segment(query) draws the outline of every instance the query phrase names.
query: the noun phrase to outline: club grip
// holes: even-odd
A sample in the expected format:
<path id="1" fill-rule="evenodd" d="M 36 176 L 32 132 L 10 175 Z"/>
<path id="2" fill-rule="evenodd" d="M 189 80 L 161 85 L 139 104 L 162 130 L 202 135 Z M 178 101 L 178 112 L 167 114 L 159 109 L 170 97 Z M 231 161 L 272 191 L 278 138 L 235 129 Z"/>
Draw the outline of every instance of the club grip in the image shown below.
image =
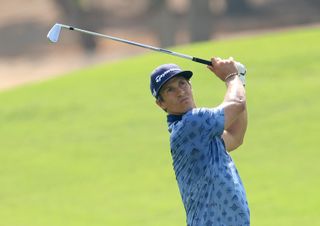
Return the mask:
<path id="1" fill-rule="evenodd" d="M 192 60 L 193 61 L 203 64 L 207 65 L 212 66 L 212 62 L 210 61 L 195 57 L 193 57 Z"/>

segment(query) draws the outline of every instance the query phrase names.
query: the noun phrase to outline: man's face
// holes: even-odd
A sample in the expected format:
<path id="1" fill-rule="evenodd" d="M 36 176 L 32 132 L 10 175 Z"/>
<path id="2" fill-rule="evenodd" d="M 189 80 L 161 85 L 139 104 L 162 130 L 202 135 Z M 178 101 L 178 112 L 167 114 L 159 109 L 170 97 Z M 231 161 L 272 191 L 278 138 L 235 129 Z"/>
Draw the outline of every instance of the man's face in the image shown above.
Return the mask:
<path id="1" fill-rule="evenodd" d="M 196 107 L 193 98 L 191 85 L 185 78 L 181 76 L 178 76 L 171 79 L 163 85 L 163 86 L 160 91 L 160 96 L 163 98 L 158 99 L 156 102 L 161 108 L 165 110 L 170 114 L 179 115 L 183 114 L 189 110 Z"/>

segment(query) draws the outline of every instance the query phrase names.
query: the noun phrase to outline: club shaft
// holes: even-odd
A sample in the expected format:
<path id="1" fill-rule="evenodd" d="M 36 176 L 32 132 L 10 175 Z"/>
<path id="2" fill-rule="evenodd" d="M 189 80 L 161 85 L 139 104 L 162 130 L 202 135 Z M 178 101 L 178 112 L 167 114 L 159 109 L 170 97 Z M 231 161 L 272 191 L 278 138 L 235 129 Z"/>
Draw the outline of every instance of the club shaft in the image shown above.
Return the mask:
<path id="1" fill-rule="evenodd" d="M 71 27 L 69 29 L 71 30 L 75 30 L 80 32 L 89 34 L 105 38 L 120 42 L 148 49 L 164 53 L 192 60 L 192 56 L 187 55 L 179 53 L 178 53 L 168 50 L 152 46 L 140 43 L 127 40 L 111 36 L 102 34 L 95 32 L 84 30 L 77 28 Z"/>
<path id="2" fill-rule="evenodd" d="M 212 65 L 211 62 L 206 60 L 180 53 L 165 49 L 152 46 L 136 42 L 130 41 L 128 40 L 115 37 L 99 33 L 85 30 L 77 28 L 72 26 L 61 24 L 60 23 L 61 27 L 71 30 L 74 30 L 80 32 L 96 36 L 101 37 L 120 42 L 140 47 L 159 52 L 175 56 L 182 58 L 187 59 L 203 64 L 208 65 Z"/>

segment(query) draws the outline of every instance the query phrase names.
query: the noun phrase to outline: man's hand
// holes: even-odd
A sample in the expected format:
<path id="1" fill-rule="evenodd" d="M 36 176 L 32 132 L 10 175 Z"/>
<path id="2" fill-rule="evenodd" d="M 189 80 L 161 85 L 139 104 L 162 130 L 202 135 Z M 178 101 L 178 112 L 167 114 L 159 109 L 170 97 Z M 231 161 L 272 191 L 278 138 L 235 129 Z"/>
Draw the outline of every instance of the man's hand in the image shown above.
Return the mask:
<path id="1" fill-rule="evenodd" d="M 223 81 L 226 81 L 227 77 L 231 75 L 236 75 L 238 72 L 238 70 L 236 66 L 236 62 L 234 61 L 232 57 L 231 57 L 227 59 L 223 59 L 216 57 L 211 59 L 212 65 L 207 67 L 218 77 Z"/>

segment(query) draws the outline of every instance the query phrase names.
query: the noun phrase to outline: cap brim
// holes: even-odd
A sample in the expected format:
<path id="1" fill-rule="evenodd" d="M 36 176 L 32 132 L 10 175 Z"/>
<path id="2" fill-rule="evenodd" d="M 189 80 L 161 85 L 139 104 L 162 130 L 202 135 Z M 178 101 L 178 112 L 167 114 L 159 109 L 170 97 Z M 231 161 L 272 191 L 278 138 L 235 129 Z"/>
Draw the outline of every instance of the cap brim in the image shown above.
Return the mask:
<path id="1" fill-rule="evenodd" d="M 182 76 L 189 80 L 191 78 L 193 74 L 193 72 L 191 71 L 183 71 L 178 73 L 174 76 L 172 77 L 181 76 Z"/>
<path id="2" fill-rule="evenodd" d="M 192 71 L 182 71 L 178 73 L 169 77 L 165 80 L 163 81 L 162 85 L 158 88 L 156 97 L 158 97 L 161 89 L 163 86 L 164 85 L 171 79 L 178 76 L 181 76 L 187 79 L 188 80 L 192 77 L 193 73 Z"/>

